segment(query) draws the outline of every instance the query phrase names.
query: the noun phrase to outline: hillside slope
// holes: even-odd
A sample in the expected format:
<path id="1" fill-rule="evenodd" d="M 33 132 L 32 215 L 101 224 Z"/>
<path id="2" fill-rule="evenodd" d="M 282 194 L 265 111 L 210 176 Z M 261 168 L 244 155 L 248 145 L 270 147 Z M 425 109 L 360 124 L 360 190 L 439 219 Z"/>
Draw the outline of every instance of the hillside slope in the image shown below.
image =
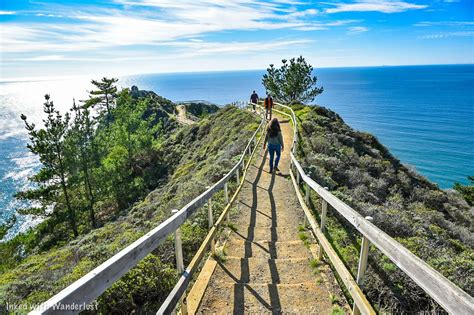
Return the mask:
<path id="1" fill-rule="evenodd" d="M 311 177 L 323 186 L 327 186 L 331 192 L 364 216 L 371 215 L 374 219 L 374 224 L 393 237 L 422 259 L 470 294 L 474 295 L 474 256 L 473 211 L 457 192 L 440 190 L 437 186 L 404 165 L 391 154 L 373 135 L 353 130 L 334 112 L 318 106 L 294 106 L 298 121 L 301 135 L 298 154 L 305 170 Z M 382 310 L 395 313 L 439 310 L 439 306 L 435 304 L 406 276 L 392 263 L 378 251 L 372 249 L 369 260 L 369 267 L 364 289 L 372 303 Z M 332 243 L 354 275 L 356 276 L 360 245 L 360 236 L 342 217 L 334 215 L 334 211 L 329 210 L 328 234 Z M 321 204 L 314 199 L 314 204 Z"/>
<path id="2" fill-rule="evenodd" d="M 53 248 L 30 255 L 16 265 L 0 274 L 0 305 L 26 303 L 41 303 L 131 243 L 170 216 L 172 209 L 180 208 L 223 176 L 234 165 L 250 136 L 258 125 L 258 119 L 250 114 L 229 106 L 222 109 L 193 125 L 178 128 L 167 137 L 156 150 L 153 160 L 143 156 L 148 168 L 155 162 L 161 176 L 156 188 L 142 201 L 137 203 L 129 210 L 124 212 L 116 219 L 64 245 L 58 244 Z M 168 240 L 119 281 L 99 298 L 99 310 L 105 313 L 115 312 L 127 314 L 133 311 L 156 311 L 174 284 L 177 278 L 171 240 Z M 185 261 L 189 262 L 207 232 L 207 214 L 201 210 L 183 228 L 183 245 L 185 253 Z M 222 196 L 218 195 L 214 202 L 217 213 L 221 205 L 219 201 Z"/>

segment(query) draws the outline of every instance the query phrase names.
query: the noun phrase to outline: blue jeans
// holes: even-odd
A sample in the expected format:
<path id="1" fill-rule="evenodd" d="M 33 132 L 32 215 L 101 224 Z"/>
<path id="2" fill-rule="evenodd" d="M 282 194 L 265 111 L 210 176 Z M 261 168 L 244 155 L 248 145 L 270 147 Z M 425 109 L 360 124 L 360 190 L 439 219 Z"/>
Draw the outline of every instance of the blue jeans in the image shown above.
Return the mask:
<path id="1" fill-rule="evenodd" d="M 279 159 L 280 161 L 281 151 L 281 145 L 279 144 L 268 144 L 269 158 L 270 156 L 269 162 L 270 170 L 274 170 L 272 169 L 278 167 Z M 274 160 L 275 152 L 276 154 L 275 162 Z"/>

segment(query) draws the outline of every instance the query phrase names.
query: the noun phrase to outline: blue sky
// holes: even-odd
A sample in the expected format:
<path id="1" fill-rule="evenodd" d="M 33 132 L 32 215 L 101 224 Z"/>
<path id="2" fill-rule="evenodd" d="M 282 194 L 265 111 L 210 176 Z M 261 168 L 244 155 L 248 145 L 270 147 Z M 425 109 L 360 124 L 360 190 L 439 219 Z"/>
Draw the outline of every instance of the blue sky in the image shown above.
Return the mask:
<path id="1" fill-rule="evenodd" d="M 388 65 L 474 63 L 474 0 L 405 1 L 371 0 L 284 1 L 236 0 L 121 0 L 48 1 L 0 0 L 1 79 L 24 77 L 84 75 L 117 75 L 143 73 L 248 69 L 264 69 L 271 63 L 278 64 L 281 59 L 303 54 L 314 67 L 371 66 Z"/>

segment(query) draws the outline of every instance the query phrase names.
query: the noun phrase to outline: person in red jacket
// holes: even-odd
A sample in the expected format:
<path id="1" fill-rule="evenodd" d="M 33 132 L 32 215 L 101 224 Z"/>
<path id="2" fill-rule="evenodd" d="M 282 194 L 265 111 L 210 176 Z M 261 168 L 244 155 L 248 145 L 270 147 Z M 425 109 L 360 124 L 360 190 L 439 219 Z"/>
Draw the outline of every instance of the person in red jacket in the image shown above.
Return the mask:
<path id="1" fill-rule="evenodd" d="M 264 101 L 265 113 L 265 115 L 266 119 L 271 120 L 272 118 L 272 109 L 274 105 L 273 100 L 270 94 L 268 94 Z"/>

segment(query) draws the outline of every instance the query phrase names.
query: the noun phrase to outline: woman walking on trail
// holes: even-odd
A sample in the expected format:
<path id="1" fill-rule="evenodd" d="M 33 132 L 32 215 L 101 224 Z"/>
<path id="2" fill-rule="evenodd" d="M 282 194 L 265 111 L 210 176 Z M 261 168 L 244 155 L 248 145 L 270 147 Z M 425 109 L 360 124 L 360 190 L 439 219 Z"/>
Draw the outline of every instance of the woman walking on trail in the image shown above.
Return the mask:
<path id="1" fill-rule="evenodd" d="M 270 160 L 269 161 L 269 170 L 271 174 L 274 170 L 279 172 L 278 165 L 280 159 L 281 153 L 284 149 L 283 139 L 279 122 L 277 118 L 273 118 L 269 124 L 267 130 L 263 147 L 264 150 L 268 142 L 268 148 Z M 274 159 L 276 152 L 276 157 L 274 161 Z"/>

